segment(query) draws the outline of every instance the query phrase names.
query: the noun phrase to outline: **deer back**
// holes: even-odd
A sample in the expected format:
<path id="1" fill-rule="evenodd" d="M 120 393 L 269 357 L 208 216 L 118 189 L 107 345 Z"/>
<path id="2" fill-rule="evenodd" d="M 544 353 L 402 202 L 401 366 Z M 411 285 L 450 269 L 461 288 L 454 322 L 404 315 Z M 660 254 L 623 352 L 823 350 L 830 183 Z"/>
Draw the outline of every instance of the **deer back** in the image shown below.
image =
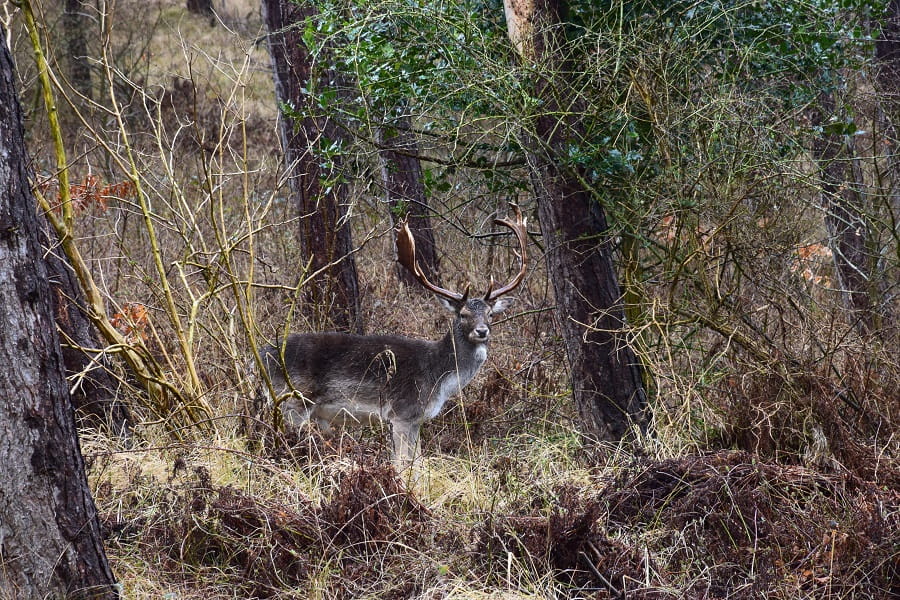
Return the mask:
<path id="1" fill-rule="evenodd" d="M 398 336 L 365 336 L 337 333 L 291 334 L 283 345 L 275 344 L 264 349 L 262 353 L 263 362 L 277 395 L 299 393 L 299 397 L 290 398 L 285 402 L 303 403 L 305 409 L 321 420 L 328 420 L 339 412 L 346 412 L 347 416 L 377 418 L 384 420 L 414 417 L 439 376 L 434 371 L 442 360 L 437 343 Z"/>

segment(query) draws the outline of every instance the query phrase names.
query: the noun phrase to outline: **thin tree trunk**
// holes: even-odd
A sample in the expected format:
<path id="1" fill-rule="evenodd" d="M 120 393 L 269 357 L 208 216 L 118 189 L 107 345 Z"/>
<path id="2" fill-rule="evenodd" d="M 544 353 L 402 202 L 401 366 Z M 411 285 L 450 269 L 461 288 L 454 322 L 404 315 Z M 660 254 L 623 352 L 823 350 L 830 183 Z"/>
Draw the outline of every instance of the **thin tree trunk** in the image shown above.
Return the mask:
<path id="1" fill-rule="evenodd" d="M 63 27 L 68 58 L 68 77 L 70 85 L 80 94 L 88 99 L 92 99 L 92 81 L 90 65 L 88 60 L 87 37 L 88 21 L 83 0 L 66 0 L 63 16 Z"/>
<path id="2" fill-rule="evenodd" d="M 884 144 L 878 149 L 887 155 L 888 194 L 884 209 L 888 216 L 886 220 L 893 228 L 889 233 L 893 238 L 894 256 L 879 256 L 880 300 L 880 309 L 886 324 L 895 325 L 900 321 L 900 306 L 896 303 L 900 293 L 900 262 L 898 254 L 900 243 L 900 151 L 897 146 L 900 142 L 900 110 L 900 0 L 890 0 L 887 6 L 883 25 L 876 43 L 875 83 L 883 132 Z"/>
<path id="3" fill-rule="evenodd" d="M 839 132 L 829 132 L 826 125 L 836 109 L 834 98 L 829 94 L 824 94 L 820 100 L 821 108 L 813 119 L 826 130 L 813 142 L 813 156 L 818 164 L 821 188 L 820 204 L 825 214 L 824 221 L 829 237 L 828 243 L 833 254 L 838 283 L 847 309 L 863 330 L 870 331 L 874 325 L 871 272 L 872 261 L 868 247 L 869 233 L 863 208 L 864 188 L 861 175 L 853 163 L 856 159 L 852 137 Z"/>
<path id="4" fill-rule="evenodd" d="M 50 287 L 40 241 L 40 227 L 29 185 L 22 127 L 22 115 L 14 87 L 15 75 L 5 41 L 5 32 L 0 27 L 0 156 L 5 157 L 0 163 L 0 308 L 5 316 L 0 342 L 0 475 L 0 596 L 12 598 L 118 598 L 115 583 L 102 546 L 97 514 L 86 479 L 63 369 L 63 361 L 53 318 Z"/>
<path id="5" fill-rule="evenodd" d="M 626 437 L 632 425 L 647 428 L 647 399 L 641 380 L 639 362 L 624 338 L 625 319 L 604 208 L 583 184 L 583 175 L 569 170 L 562 163 L 567 145 L 581 135 L 581 125 L 568 115 L 574 114 L 571 82 L 564 80 L 568 69 L 561 58 L 564 40 L 560 26 L 565 5 L 558 0 L 504 0 L 510 40 L 526 62 L 543 65 L 544 71 L 534 81 L 534 95 L 542 101 L 540 116 L 534 120 L 533 130 L 525 136 L 531 151 L 529 158 L 541 227 L 547 251 L 548 272 L 556 295 L 556 316 L 561 328 L 569 362 L 574 399 L 586 438 L 615 442 Z"/>
<path id="6" fill-rule="evenodd" d="M 439 261 L 426 198 L 420 161 L 417 157 L 418 147 L 415 136 L 412 132 L 409 117 L 405 116 L 398 120 L 394 127 L 382 127 L 378 133 L 379 152 L 382 180 L 384 186 L 393 224 L 396 225 L 401 219 L 407 219 L 416 245 L 417 258 L 424 271 L 427 279 L 440 286 Z M 396 267 L 399 279 L 408 287 L 415 289 L 422 289 L 412 274 L 397 263 Z"/>
<path id="7" fill-rule="evenodd" d="M 315 7 L 307 3 L 302 5 L 286 0 L 264 0 L 262 4 L 274 70 L 276 94 L 280 104 L 293 108 L 281 116 L 280 129 L 291 188 L 300 218 L 299 244 L 303 261 L 311 260 L 310 271 L 324 271 L 308 285 L 303 310 L 317 324 L 331 323 L 337 328 L 350 331 L 361 331 L 358 276 L 352 255 L 353 245 L 349 218 L 350 200 L 347 187 L 341 178 L 341 157 L 339 152 L 325 159 L 323 148 L 344 144 L 345 135 L 328 115 L 322 114 L 309 95 L 309 90 L 323 86 L 341 88 L 339 74 L 329 71 L 318 82 L 313 71 L 313 58 L 302 41 L 306 18 L 315 15 Z M 330 161 L 330 166 L 324 169 L 322 164 Z"/>

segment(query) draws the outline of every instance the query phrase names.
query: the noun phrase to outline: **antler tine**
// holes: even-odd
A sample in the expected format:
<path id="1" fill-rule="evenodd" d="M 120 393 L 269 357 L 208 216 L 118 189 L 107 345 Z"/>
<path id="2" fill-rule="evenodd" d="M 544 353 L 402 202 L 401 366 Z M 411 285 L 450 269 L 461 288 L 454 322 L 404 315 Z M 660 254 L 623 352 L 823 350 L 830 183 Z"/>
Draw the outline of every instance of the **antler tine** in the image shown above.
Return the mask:
<path id="1" fill-rule="evenodd" d="M 490 275 L 489 283 L 487 291 L 484 297 L 486 299 L 490 299 L 491 295 L 492 292 L 495 284 L 493 275 Z"/>
<path id="2" fill-rule="evenodd" d="M 430 282 L 421 268 L 416 259 L 415 241 L 406 221 L 404 220 L 398 225 L 396 233 L 396 241 L 398 256 L 398 262 L 413 274 L 416 280 L 426 289 L 436 294 L 457 302 L 465 299 L 468 294 L 468 287 L 465 294 L 460 294 L 440 287 Z"/>
<path id="3" fill-rule="evenodd" d="M 518 286 L 522 281 L 526 273 L 527 255 L 527 232 L 526 219 L 523 217 L 519 206 L 514 203 L 510 203 L 510 207 L 514 210 L 515 216 L 515 221 L 511 221 L 507 218 L 499 219 L 495 219 L 495 223 L 510 228 L 516 235 L 519 245 L 520 251 L 517 253 L 520 259 L 520 269 L 516 276 L 508 283 L 496 290 L 493 290 L 493 277 L 491 280 L 491 284 L 485 296 L 485 301 L 490 301 L 510 292 Z"/>

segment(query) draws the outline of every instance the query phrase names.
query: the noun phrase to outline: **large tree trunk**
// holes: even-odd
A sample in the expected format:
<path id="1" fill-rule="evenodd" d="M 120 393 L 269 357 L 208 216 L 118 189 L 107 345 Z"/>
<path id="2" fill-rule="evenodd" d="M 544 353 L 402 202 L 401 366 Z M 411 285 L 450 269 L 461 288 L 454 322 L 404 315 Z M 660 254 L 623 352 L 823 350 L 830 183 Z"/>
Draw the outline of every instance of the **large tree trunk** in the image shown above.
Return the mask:
<path id="1" fill-rule="evenodd" d="M 101 543 L 98 519 L 85 474 L 64 374 L 62 357 L 53 317 L 47 272 L 40 243 L 40 227 L 28 182 L 22 125 L 22 116 L 14 88 L 14 71 L 5 41 L 5 32 L 0 28 L 0 156 L 4 157 L 0 164 L 0 309 L 5 317 L 0 337 L 0 484 L 0 596 L 6 598 L 117 598 L 115 583 Z"/>
<path id="2" fill-rule="evenodd" d="M 570 367 L 574 400 L 586 435 L 590 439 L 617 441 L 627 436 L 632 424 L 644 429 L 647 423 L 647 399 L 641 380 L 638 360 L 624 338 L 625 320 L 620 291 L 613 261 L 613 247 L 603 206 L 582 183 L 584 174 L 574 173 L 562 163 L 568 143 L 579 138 L 582 127 L 571 117 L 572 88 L 563 75 L 569 72 L 562 58 L 564 39 L 560 24 L 565 5 L 558 0 L 504 0 L 510 40 L 526 62 L 545 66 L 546 70 L 535 79 L 533 94 L 542 101 L 541 110 L 526 141 L 531 149 L 530 162 L 541 227 L 547 251 L 548 270 L 556 297 L 556 315 L 562 331 Z"/>
<path id="3" fill-rule="evenodd" d="M 418 149 L 416 138 L 412 131 L 409 116 L 401 117 L 393 127 L 382 127 L 378 134 L 379 151 L 382 179 L 390 209 L 392 221 L 395 225 L 402 219 L 407 219 L 416 245 L 416 256 L 428 280 L 440 286 L 439 263 L 422 176 L 421 164 L 417 157 Z M 406 285 L 414 289 L 422 289 L 410 271 L 396 264 L 399 279 Z"/>
<path id="4" fill-rule="evenodd" d="M 302 39 L 306 18 L 315 15 L 315 7 L 308 3 L 298 4 L 288 0 L 264 0 L 262 4 L 274 70 L 277 100 L 283 105 L 293 107 L 289 114 L 282 114 L 280 128 L 292 193 L 296 199 L 300 223 L 300 245 L 303 261 L 311 260 L 310 272 L 323 271 L 307 287 L 304 311 L 318 326 L 329 322 L 341 330 L 361 331 L 358 276 L 352 254 L 353 246 L 348 216 L 350 203 L 347 187 L 341 180 L 341 158 L 339 154 L 329 157 L 331 168 L 323 169 L 324 155 L 322 148 L 343 142 L 345 135 L 328 115 L 323 114 L 307 91 L 324 86 L 341 88 L 339 74 L 329 71 L 319 80 L 313 70 L 313 59 Z M 323 189 L 322 180 L 329 181 L 328 189 Z"/>
<path id="5" fill-rule="evenodd" d="M 603 208 L 568 175 L 560 172 L 548 161 L 536 161 L 538 176 L 534 182 L 541 228 L 547 253 L 547 264 L 556 300 L 556 319 L 561 328 L 568 358 L 573 396 L 585 435 L 604 441 L 617 441 L 626 437 L 631 426 L 646 427 L 647 398 L 642 385 L 639 363 L 634 353 L 626 343 L 624 311 L 612 257 L 612 243 L 606 234 L 608 228 Z"/>

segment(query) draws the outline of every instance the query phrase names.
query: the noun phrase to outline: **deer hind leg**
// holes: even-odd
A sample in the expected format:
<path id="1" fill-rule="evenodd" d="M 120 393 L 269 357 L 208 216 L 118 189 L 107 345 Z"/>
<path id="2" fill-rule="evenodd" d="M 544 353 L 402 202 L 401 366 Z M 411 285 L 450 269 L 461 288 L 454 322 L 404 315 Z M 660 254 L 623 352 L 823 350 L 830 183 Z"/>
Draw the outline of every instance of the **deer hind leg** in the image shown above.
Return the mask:
<path id="1" fill-rule="evenodd" d="M 394 448 L 394 463 L 398 473 L 412 466 L 414 460 L 418 455 L 420 451 L 419 440 L 420 423 L 396 420 L 391 422 Z"/>
<path id="2" fill-rule="evenodd" d="M 310 421 L 312 413 L 313 405 L 300 398 L 290 395 L 282 399 L 280 403 L 280 408 L 285 425 L 294 430 L 299 430 Z"/>

